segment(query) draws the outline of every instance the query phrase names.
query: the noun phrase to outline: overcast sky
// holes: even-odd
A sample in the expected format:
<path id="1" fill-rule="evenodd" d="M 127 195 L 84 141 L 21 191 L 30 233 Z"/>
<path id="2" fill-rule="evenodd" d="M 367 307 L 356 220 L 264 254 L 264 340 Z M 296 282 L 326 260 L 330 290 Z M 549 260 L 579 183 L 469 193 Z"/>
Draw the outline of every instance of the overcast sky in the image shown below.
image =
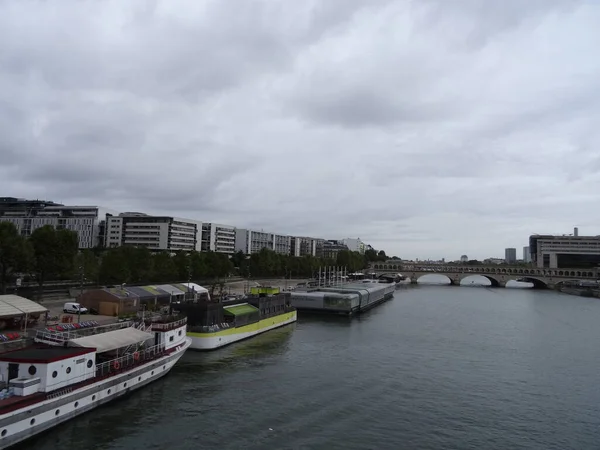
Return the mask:
<path id="1" fill-rule="evenodd" d="M 42 198 L 65 203 L 99 205 L 116 210 L 166 214 L 287 234 L 329 238 L 358 237 L 389 254 L 409 258 L 503 257 L 505 247 L 518 247 L 519 258 L 530 233 L 568 233 L 577 225 L 581 234 L 600 234 L 600 57 L 600 8 L 597 2 L 550 0 L 364 0 L 74 1 L 3 0 L 0 4 L 0 196 Z"/>

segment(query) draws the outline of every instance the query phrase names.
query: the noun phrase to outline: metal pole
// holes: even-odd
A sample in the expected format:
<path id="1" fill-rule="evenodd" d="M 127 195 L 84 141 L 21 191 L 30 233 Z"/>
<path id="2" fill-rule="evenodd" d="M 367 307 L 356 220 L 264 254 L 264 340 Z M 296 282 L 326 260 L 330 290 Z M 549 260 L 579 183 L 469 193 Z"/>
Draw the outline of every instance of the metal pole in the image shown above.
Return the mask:
<path id="1" fill-rule="evenodd" d="M 83 288 L 84 274 L 84 270 L 83 265 L 79 267 L 80 271 L 80 299 L 84 298 L 83 297 Z M 81 304 L 79 301 L 78 312 L 78 318 L 77 323 L 80 323 L 81 311 Z"/>

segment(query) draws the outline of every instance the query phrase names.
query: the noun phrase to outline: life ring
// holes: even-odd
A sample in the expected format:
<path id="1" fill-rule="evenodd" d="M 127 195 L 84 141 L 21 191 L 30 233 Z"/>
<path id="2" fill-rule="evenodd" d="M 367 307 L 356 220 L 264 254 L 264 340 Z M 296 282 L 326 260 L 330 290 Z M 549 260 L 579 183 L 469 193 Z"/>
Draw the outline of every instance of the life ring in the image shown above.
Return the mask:
<path id="1" fill-rule="evenodd" d="M 116 360 L 113 364 L 113 368 L 116 370 L 119 370 L 120 366 L 120 363 L 117 361 Z"/>
<path id="2" fill-rule="evenodd" d="M 140 357 L 139 352 L 135 352 L 133 355 L 134 361 L 138 361 Z"/>

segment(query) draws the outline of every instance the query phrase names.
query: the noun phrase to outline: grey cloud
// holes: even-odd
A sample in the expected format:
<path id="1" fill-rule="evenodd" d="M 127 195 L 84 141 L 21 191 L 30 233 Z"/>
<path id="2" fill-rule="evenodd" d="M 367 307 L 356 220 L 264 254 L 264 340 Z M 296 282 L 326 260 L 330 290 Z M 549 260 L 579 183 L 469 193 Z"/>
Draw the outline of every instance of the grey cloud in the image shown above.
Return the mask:
<path id="1" fill-rule="evenodd" d="M 581 2 L 553 0 L 492 2 L 424 0 L 417 2 L 384 0 L 286 1 L 22 2 L 15 0 L 0 4 L 0 194 L 100 205 L 118 210 L 138 210 L 279 232 L 328 238 L 359 237 L 393 254 L 408 257 L 497 257 L 504 247 L 526 245 L 527 233 L 569 229 L 577 223 L 592 235 L 600 218 L 594 207 L 600 192 L 598 80 L 600 69 L 593 44 L 599 40 L 598 11 Z"/>

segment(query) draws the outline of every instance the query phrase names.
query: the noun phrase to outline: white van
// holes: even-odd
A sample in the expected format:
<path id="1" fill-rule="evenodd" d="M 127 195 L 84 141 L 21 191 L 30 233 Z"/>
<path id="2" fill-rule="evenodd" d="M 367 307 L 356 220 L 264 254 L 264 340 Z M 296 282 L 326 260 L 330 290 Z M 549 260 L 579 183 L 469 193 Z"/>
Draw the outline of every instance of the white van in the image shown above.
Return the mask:
<path id="1" fill-rule="evenodd" d="M 82 314 L 86 314 L 88 313 L 88 309 L 76 302 L 67 302 L 66 304 L 65 302 L 63 309 L 64 313 L 71 313 L 78 314 L 78 313 Z"/>

